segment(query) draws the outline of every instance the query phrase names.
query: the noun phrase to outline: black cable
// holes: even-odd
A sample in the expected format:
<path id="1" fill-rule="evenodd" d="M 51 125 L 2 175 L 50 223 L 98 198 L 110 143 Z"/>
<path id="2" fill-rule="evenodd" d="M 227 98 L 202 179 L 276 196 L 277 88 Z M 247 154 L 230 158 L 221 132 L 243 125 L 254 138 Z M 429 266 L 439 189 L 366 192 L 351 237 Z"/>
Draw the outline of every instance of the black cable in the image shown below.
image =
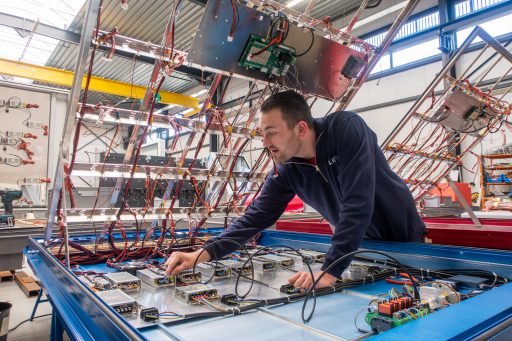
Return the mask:
<path id="1" fill-rule="evenodd" d="M 413 277 L 410 273 L 407 267 L 400 262 L 395 258 L 383 252 L 378 251 L 366 250 L 355 250 L 357 251 L 350 252 L 339 258 L 329 265 L 324 271 L 316 280 L 311 287 L 307 292 L 302 309 L 301 316 L 304 323 L 306 323 L 310 321 L 314 313 L 315 307 L 314 304 L 308 317 L 305 319 L 305 310 L 309 298 L 313 293 L 313 297 L 316 297 L 315 289 L 319 282 L 329 270 L 333 269 L 332 268 L 348 258 L 361 253 L 372 253 L 381 255 L 386 257 L 390 259 L 400 266 L 404 272 L 408 275 L 411 282 L 413 286 L 414 292 L 414 299 L 420 299 L 419 292 L 417 286 Z"/>
<path id="2" fill-rule="evenodd" d="M 19 323 L 14 327 L 8 330 L 8 334 L 14 331 L 15 330 L 23 324 L 32 320 L 29 319 L 27 319 Z M 37 316 L 35 316 L 33 320 L 44 317 L 50 316 L 53 314 L 51 313 L 47 314 L 45 314 Z"/>
<path id="3" fill-rule="evenodd" d="M 315 38 L 314 35 L 313 29 L 309 28 L 307 28 L 311 34 L 311 42 L 309 46 L 305 51 L 301 53 L 296 55 L 296 57 L 300 57 L 308 53 L 311 49 L 314 43 Z"/>
<path id="4" fill-rule="evenodd" d="M 238 276 L 237 281 L 235 287 L 235 294 L 239 297 L 243 298 L 247 296 L 253 288 L 254 284 L 254 265 L 251 258 L 250 260 L 251 266 L 251 284 L 246 294 L 244 295 L 239 295 L 238 290 Z M 248 250 L 246 246 L 239 243 L 233 240 L 226 238 L 220 238 L 208 244 L 208 245 L 212 245 L 221 242 L 228 242 L 236 245 L 240 247 L 248 254 Z M 198 258 L 205 252 L 208 253 L 204 247 L 203 247 L 197 258 L 195 259 L 194 264 L 192 270 L 194 277 Z M 215 254 L 214 255 L 210 255 L 210 257 L 215 258 L 215 269 L 218 265 L 217 255 Z M 204 284 L 210 283 L 214 276 L 215 272 L 214 270 L 212 276 Z M 248 263 L 246 262 L 244 266 Z"/>
<path id="5" fill-rule="evenodd" d="M 279 247 L 288 249 L 300 256 L 306 264 L 308 268 L 308 270 L 312 279 L 314 279 L 313 272 L 310 266 L 306 261 L 305 257 L 297 250 L 293 248 L 286 245 L 278 244 L 274 244 L 276 245 L 271 245 L 266 248 L 268 248 Z M 249 261 L 251 262 L 251 266 L 253 266 L 252 262 L 252 258 L 255 256 L 262 254 L 262 252 L 266 252 L 264 248 L 251 255 L 250 254 L 248 258 L 243 265 L 242 268 L 246 266 Z M 247 293 L 243 296 L 239 296 L 237 292 L 238 285 L 240 277 L 242 271 L 240 271 L 237 277 L 235 289 L 235 293 L 238 297 L 245 298 L 249 293 L 252 288 L 252 283 L 251 286 Z M 316 305 L 316 298 L 314 298 L 314 305 Z M 254 266 L 252 270 L 252 271 L 254 275 Z"/>
<path id="6" fill-rule="evenodd" d="M 26 112 L 27 112 L 29 116 L 23 121 L 22 122 L 23 125 L 27 125 L 25 124 L 31 119 L 32 115 L 30 110 L 26 109 L 21 109 Z"/>

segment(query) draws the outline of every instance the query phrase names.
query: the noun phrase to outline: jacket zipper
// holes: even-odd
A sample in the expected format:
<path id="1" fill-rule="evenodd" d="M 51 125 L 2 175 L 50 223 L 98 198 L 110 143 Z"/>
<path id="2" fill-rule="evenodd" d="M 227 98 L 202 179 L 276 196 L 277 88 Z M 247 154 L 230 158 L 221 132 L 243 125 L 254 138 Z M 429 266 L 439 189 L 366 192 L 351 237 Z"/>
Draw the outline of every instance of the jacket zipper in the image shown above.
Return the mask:
<path id="1" fill-rule="evenodd" d="M 304 165 L 311 166 L 315 168 L 316 172 L 320 174 L 324 181 L 328 183 L 328 181 L 326 177 L 323 174 L 318 166 L 318 165 L 315 164 L 315 165 L 307 163 L 297 162 L 293 162 L 293 161 L 291 162 L 287 162 L 284 164 L 299 164 Z"/>
<path id="2" fill-rule="evenodd" d="M 295 162 L 291 161 L 293 162 L 287 162 L 284 164 L 290 164 L 292 163 L 297 164 L 301 164 L 311 166 L 313 166 L 317 172 L 318 173 L 319 173 L 325 182 L 328 183 L 328 181 L 327 179 L 323 174 L 317 164 L 314 165 L 306 163 Z M 315 142 L 315 148 L 316 150 L 316 146 L 320 138 L 323 134 L 323 130 L 318 137 Z"/>

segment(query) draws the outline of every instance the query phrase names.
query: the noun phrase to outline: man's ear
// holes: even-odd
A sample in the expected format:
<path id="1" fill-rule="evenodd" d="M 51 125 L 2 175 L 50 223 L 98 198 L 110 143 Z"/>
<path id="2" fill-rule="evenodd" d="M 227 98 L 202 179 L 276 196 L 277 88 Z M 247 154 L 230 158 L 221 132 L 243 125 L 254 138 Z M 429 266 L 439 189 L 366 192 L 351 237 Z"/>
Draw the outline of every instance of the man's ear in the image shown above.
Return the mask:
<path id="1" fill-rule="evenodd" d="M 299 121 L 298 124 L 298 129 L 299 137 L 301 138 L 305 137 L 309 129 L 309 128 L 306 122 L 304 121 Z"/>

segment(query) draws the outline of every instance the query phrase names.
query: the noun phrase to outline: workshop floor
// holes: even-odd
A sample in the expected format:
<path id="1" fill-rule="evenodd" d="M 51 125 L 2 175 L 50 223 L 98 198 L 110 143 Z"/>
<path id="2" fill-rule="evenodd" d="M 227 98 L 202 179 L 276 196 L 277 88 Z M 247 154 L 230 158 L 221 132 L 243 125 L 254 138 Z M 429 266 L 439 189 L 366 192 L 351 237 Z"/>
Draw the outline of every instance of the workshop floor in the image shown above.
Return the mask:
<path id="1" fill-rule="evenodd" d="M 21 322 L 30 318 L 37 296 L 33 297 L 27 297 L 15 281 L 5 281 L 0 283 L 0 301 L 11 303 L 13 306 L 10 311 L 9 324 L 9 329 L 13 328 Z M 49 340 L 50 336 L 51 316 L 46 316 L 22 324 L 19 327 L 8 334 L 7 340 L 12 341 L 36 341 Z M 52 313 L 52 309 L 50 304 L 48 302 L 39 304 L 36 316 Z M 17 271 L 23 271 L 32 276 L 34 275 L 28 266 L 24 265 L 23 269 Z"/>

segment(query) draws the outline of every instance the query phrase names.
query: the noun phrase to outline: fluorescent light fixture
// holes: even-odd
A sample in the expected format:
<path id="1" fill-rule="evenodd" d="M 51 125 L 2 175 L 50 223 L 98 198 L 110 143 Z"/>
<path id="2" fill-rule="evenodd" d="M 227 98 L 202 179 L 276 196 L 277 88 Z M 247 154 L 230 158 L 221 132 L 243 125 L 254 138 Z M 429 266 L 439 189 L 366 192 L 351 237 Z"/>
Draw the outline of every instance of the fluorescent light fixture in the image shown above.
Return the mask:
<path id="1" fill-rule="evenodd" d="M 365 25 L 369 23 L 377 20 L 382 18 L 387 15 L 395 12 L 405 7 L 408 2 L 409 1 L 404 1 L 402 2 L 397 4 L 379 12 L 358 21 L 356 23 L 353 28 L 354 29 Z M 344 27 L 343 30 L 346 30 L 347 27 Z"/>
<path id="2" fill-rule="evenodd" d="M 292 7 L 298 4 L 304 0 L 291 0 L 293 1 L 289 1 L 286 5 L 286 7 Z"/>

